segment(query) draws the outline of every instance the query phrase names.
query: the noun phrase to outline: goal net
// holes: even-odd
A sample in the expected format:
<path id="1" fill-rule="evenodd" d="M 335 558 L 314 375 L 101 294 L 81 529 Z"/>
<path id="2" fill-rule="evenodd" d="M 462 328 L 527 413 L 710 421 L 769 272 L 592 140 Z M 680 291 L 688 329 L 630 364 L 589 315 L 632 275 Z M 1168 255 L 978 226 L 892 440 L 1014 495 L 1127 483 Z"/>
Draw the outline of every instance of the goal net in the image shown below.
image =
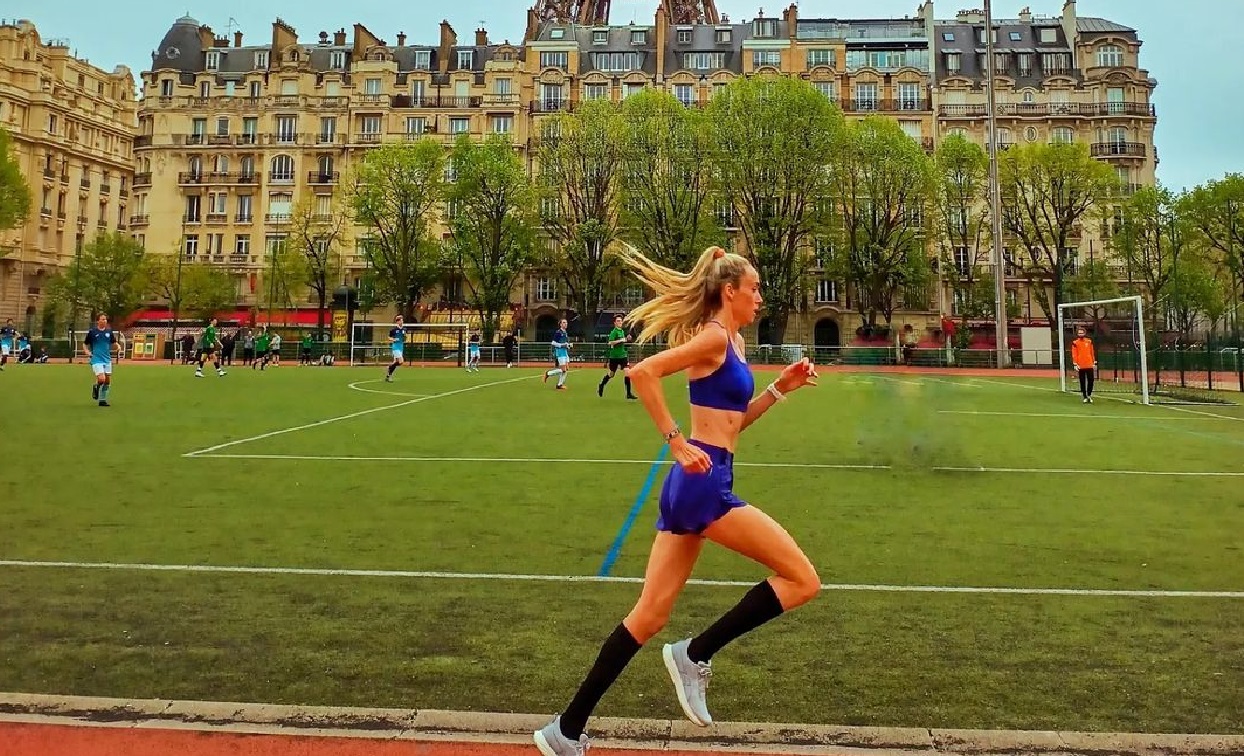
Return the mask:
<path id="1" fill-rule="evenodd" d="M 469 323 L 413 323 L 404 325 L 405 339 L 403 350 L 404 360 L 409 363 L 420 364 L 447 364 L 464 365 Z M 350 351 L 350 365 L 373 365 L 386 364 L 391 361 L 392 347 L 390 332 L 396 325 L 390 322 L 355 322 L 351 328 Z"/>
<path id="2" fill-rule="evenodd" d="M 1143 404 L 1151 404 L 1152 388 L 1143 322 L 1143 300 L 1139 295 L 1119 298 L 1058 304 L 1057 325 L 1059 345 L 1060 386 L 1062 391 L 1079 391 L 1078 379 L 1071 358 L 1071 345 L 1077 337 L 1077 330 L 1083 328 L 1093 343 L 1097 364 L 1094 393 L 1111 394 L 1136 398 Z"/>

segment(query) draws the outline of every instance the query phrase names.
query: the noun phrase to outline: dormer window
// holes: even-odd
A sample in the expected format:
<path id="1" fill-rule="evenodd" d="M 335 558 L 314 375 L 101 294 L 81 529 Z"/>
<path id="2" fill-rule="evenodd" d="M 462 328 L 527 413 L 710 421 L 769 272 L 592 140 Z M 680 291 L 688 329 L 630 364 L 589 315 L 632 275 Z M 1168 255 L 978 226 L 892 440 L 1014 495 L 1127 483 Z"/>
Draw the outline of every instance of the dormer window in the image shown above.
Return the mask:
<path id="1" fill-rule="evenodd" d="M 732 40 L 732 30 L 727 28 L 725 29 L 717 29 L 715 32 L 715 40 L 716 44 L 731 44 Z"/>
<path id="2" fill-rule="evenodd" d="M 631 30 L 631 45 L 645 45 L 647 42 L 647 30 L 642 29 Z"/>
<path id="3" fill-rule="evenodd" d="M 777 23 L 777 19 L 756 19 L 753 23 L 753 33 L 756 38 L 776 38 L 778 30 Z"/>
<path id="4" fill-rule="evenodd" d="M 474 51 L 470 50 L 460 50 L 457 54 L 457 65 L 458 69 L 469 69 L 473 68 L 473 59 Z"/>
<path id="5" fill-rule="evenodd" d="M 267 69 L 269 66 L 269 52 L 265 50 L 266 51 L 257 51 L 254 55 L 254 69 L 259 70 Z"/>
<path id="6" fill-rule="evenodd" d="M 430 70 L 431 50 L 419 50 L 415 52 L 414 59 L 414 69 L 419 70 Z"/>
<path id="7" fill-rule="evenodd" d="M 220 52 L 215 50 L 206 52 L 205 61 L 205 67 L 207 71 L 214 71 L 219 68 L 220 60 Z"/>
<path id="8" fill-rule="evenodd" d="M 550 31 L 550 39 L 555 40 L 561 40 L 565 38 L 565 29 L 558 27 L 554 28 Z"/>
<path id="9" fill-rule="evenodd" d="M 690 44 L 692 41 L 692 29 L 677 29 L 677 44 Z"/>
<path id="10" fill-rule="evenodd" d="M 593 30 L 592 43 L 594 45 L 606 45 L 608 42 L 608 37 L 609 35 L 608 30 L 602 29 Z"/>
<path id="11" fill-rule="evenodd" d="M 346 65 L 346 55 L 345 51 L 332 51 L 330 54 L 330 68 L 335 69 L 343 69 Z"/>

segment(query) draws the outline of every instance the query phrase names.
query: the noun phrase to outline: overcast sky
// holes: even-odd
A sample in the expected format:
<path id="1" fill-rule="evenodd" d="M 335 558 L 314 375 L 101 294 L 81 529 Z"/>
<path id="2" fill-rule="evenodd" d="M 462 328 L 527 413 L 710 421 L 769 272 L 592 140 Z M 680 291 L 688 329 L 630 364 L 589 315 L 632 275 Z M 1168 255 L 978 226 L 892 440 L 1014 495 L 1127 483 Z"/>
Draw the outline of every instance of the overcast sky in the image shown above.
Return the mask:
<path id="1" fill-rule="evenodd" d="M 132 67 L 136 77 L 150 65 L 150 55 L 174 20 L 185 12 L 223 34 L 231 22 L 244 32 L 246 43 L 270 39 L 272 21 L 278 14 L 298 30 L 301 40 L 314 41 L 321 32 L 362 23 L 380 37 L 392 41 L 398 31 L 406 31 L 411 41 L 436 42 L 438 22 L 446 18 L 464 41 L 482 21 L 494 41 L 521 41 L 529 0 L 455 0 L 449 4 L 420 0 L 398 4 L 390 0 L 303 0 L 295 4 L 265 0 L 217 0 L 161 6 L 146 0 L 4 0 L 3 16 L 33 20 L 44 38 L 66 38 L 79 55 L 108 70 L 118 63 Z M 1229 172 L 1244 172 L 1244 140 L 1239 137 L 1244 111 L 1238 67 L 1244 22 L 1244 0 L 1182 0 L 1176 4 L 1153 0 L 1079 0 L 1078 15 L 1102 17 L 1137 28 L 1143 41 L 1141 63 L 1159 83 L 1153 99 L 1158 109 L 1159 180 L 1175 189 L 1189 187 Z M 804 0 L 799 3 L 801 17 L 875 18 L 914 15 L 919 0 Z M 613 0 L 612 23 L 651 23 L 658 0 Z M 768 16 L 779 15 L 785 3 L 738 0 L 717 0 L 718 8 L 735 22 L 753 18 L 761 7 Z M 1055 16 L 1061 13 L 1061 0 L 994 0 L 995 16 L 1015 18 L 1023 5 L 1030 5 L 1035 14 Z M 960 8 L 983 5 L 972 0 L 941 0 L 934 5 L 938 19 L 950 17 Z"/>

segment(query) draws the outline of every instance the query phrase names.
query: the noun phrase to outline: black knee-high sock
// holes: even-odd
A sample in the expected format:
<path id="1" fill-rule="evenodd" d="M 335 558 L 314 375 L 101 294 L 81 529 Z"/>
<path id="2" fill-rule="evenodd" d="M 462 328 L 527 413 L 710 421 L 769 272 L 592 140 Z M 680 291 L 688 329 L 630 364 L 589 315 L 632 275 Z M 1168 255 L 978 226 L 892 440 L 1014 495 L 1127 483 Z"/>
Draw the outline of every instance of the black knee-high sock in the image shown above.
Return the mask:
<path id="1" fill-rule="evenodd" d="M 603 388 L 611 379 L 612 375 L 607 372 L 603 377 L 600 383 L 600 387 Z"/>
<path id="2" fill-rule="evenodd" d="M 782 614 L 784 610 L 769 581 L 764 581 L 750 589 L 738 603 L 698 636 L 692 639 L 687 649 L 688 656 L 693 662 L 708 662 L 716 652 L 732 641 Z"/>
<path id="3" fill-rule="evenodd" d="M 600 699 L 613 683 L 642 646 L 623 624 L 619 624 L 603 645 L 597 659 L 572 700 L 560 719 L 560 729 L 567 738 L 577 741 L 584 729 L 588 719 Z"/>
<path id="4" fill-rule="evenodd" d="M 632 396 L 633 394 L 631 386 L 631 380 L 628 376 L 624 376 L 624 383 L 627 396 Z"/>
<path id="5" fill-rule="evenodd" d="M 398 362 L 395 361 L 389 365 L 387 373 L 390 377 L 399 366 Z"/>

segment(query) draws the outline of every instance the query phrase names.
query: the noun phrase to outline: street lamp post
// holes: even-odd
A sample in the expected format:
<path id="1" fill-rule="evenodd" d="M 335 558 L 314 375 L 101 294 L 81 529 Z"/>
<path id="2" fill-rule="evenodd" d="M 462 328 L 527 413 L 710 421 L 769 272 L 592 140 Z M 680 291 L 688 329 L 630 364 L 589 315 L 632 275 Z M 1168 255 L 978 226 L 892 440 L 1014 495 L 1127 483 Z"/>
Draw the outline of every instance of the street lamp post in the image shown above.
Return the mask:
<path id="1" fill-rule="evenodd" d="M 986 44 L 986 81 L 987 101 L 990 207 L 992 226 L 992 262 L 994 269 L 996 307 L 995 312 L 995 336 L 997 355 L 997 365 L 1001 368 L 1010 366 L 1010 356 L 1005 295 L 1005 270 L 1002 252 L 1002 231 L 996 111 L 994 33 L 991 0 L 984 0 Z"/>
<path id="2" fill-rule="evenodd" d="M 183 216 L 181 239 L 177 250 L 176 275 L 173 301 L 171 301 L 173 322 L 170 337 L 171 344 L 170 353 L 170 364 L 175 364 L 176 358 L 176 338 L 180 315 L 180 306 L 182 298 L 181 286 L 183 261 L 185 256 L 185 220 Z"/>

